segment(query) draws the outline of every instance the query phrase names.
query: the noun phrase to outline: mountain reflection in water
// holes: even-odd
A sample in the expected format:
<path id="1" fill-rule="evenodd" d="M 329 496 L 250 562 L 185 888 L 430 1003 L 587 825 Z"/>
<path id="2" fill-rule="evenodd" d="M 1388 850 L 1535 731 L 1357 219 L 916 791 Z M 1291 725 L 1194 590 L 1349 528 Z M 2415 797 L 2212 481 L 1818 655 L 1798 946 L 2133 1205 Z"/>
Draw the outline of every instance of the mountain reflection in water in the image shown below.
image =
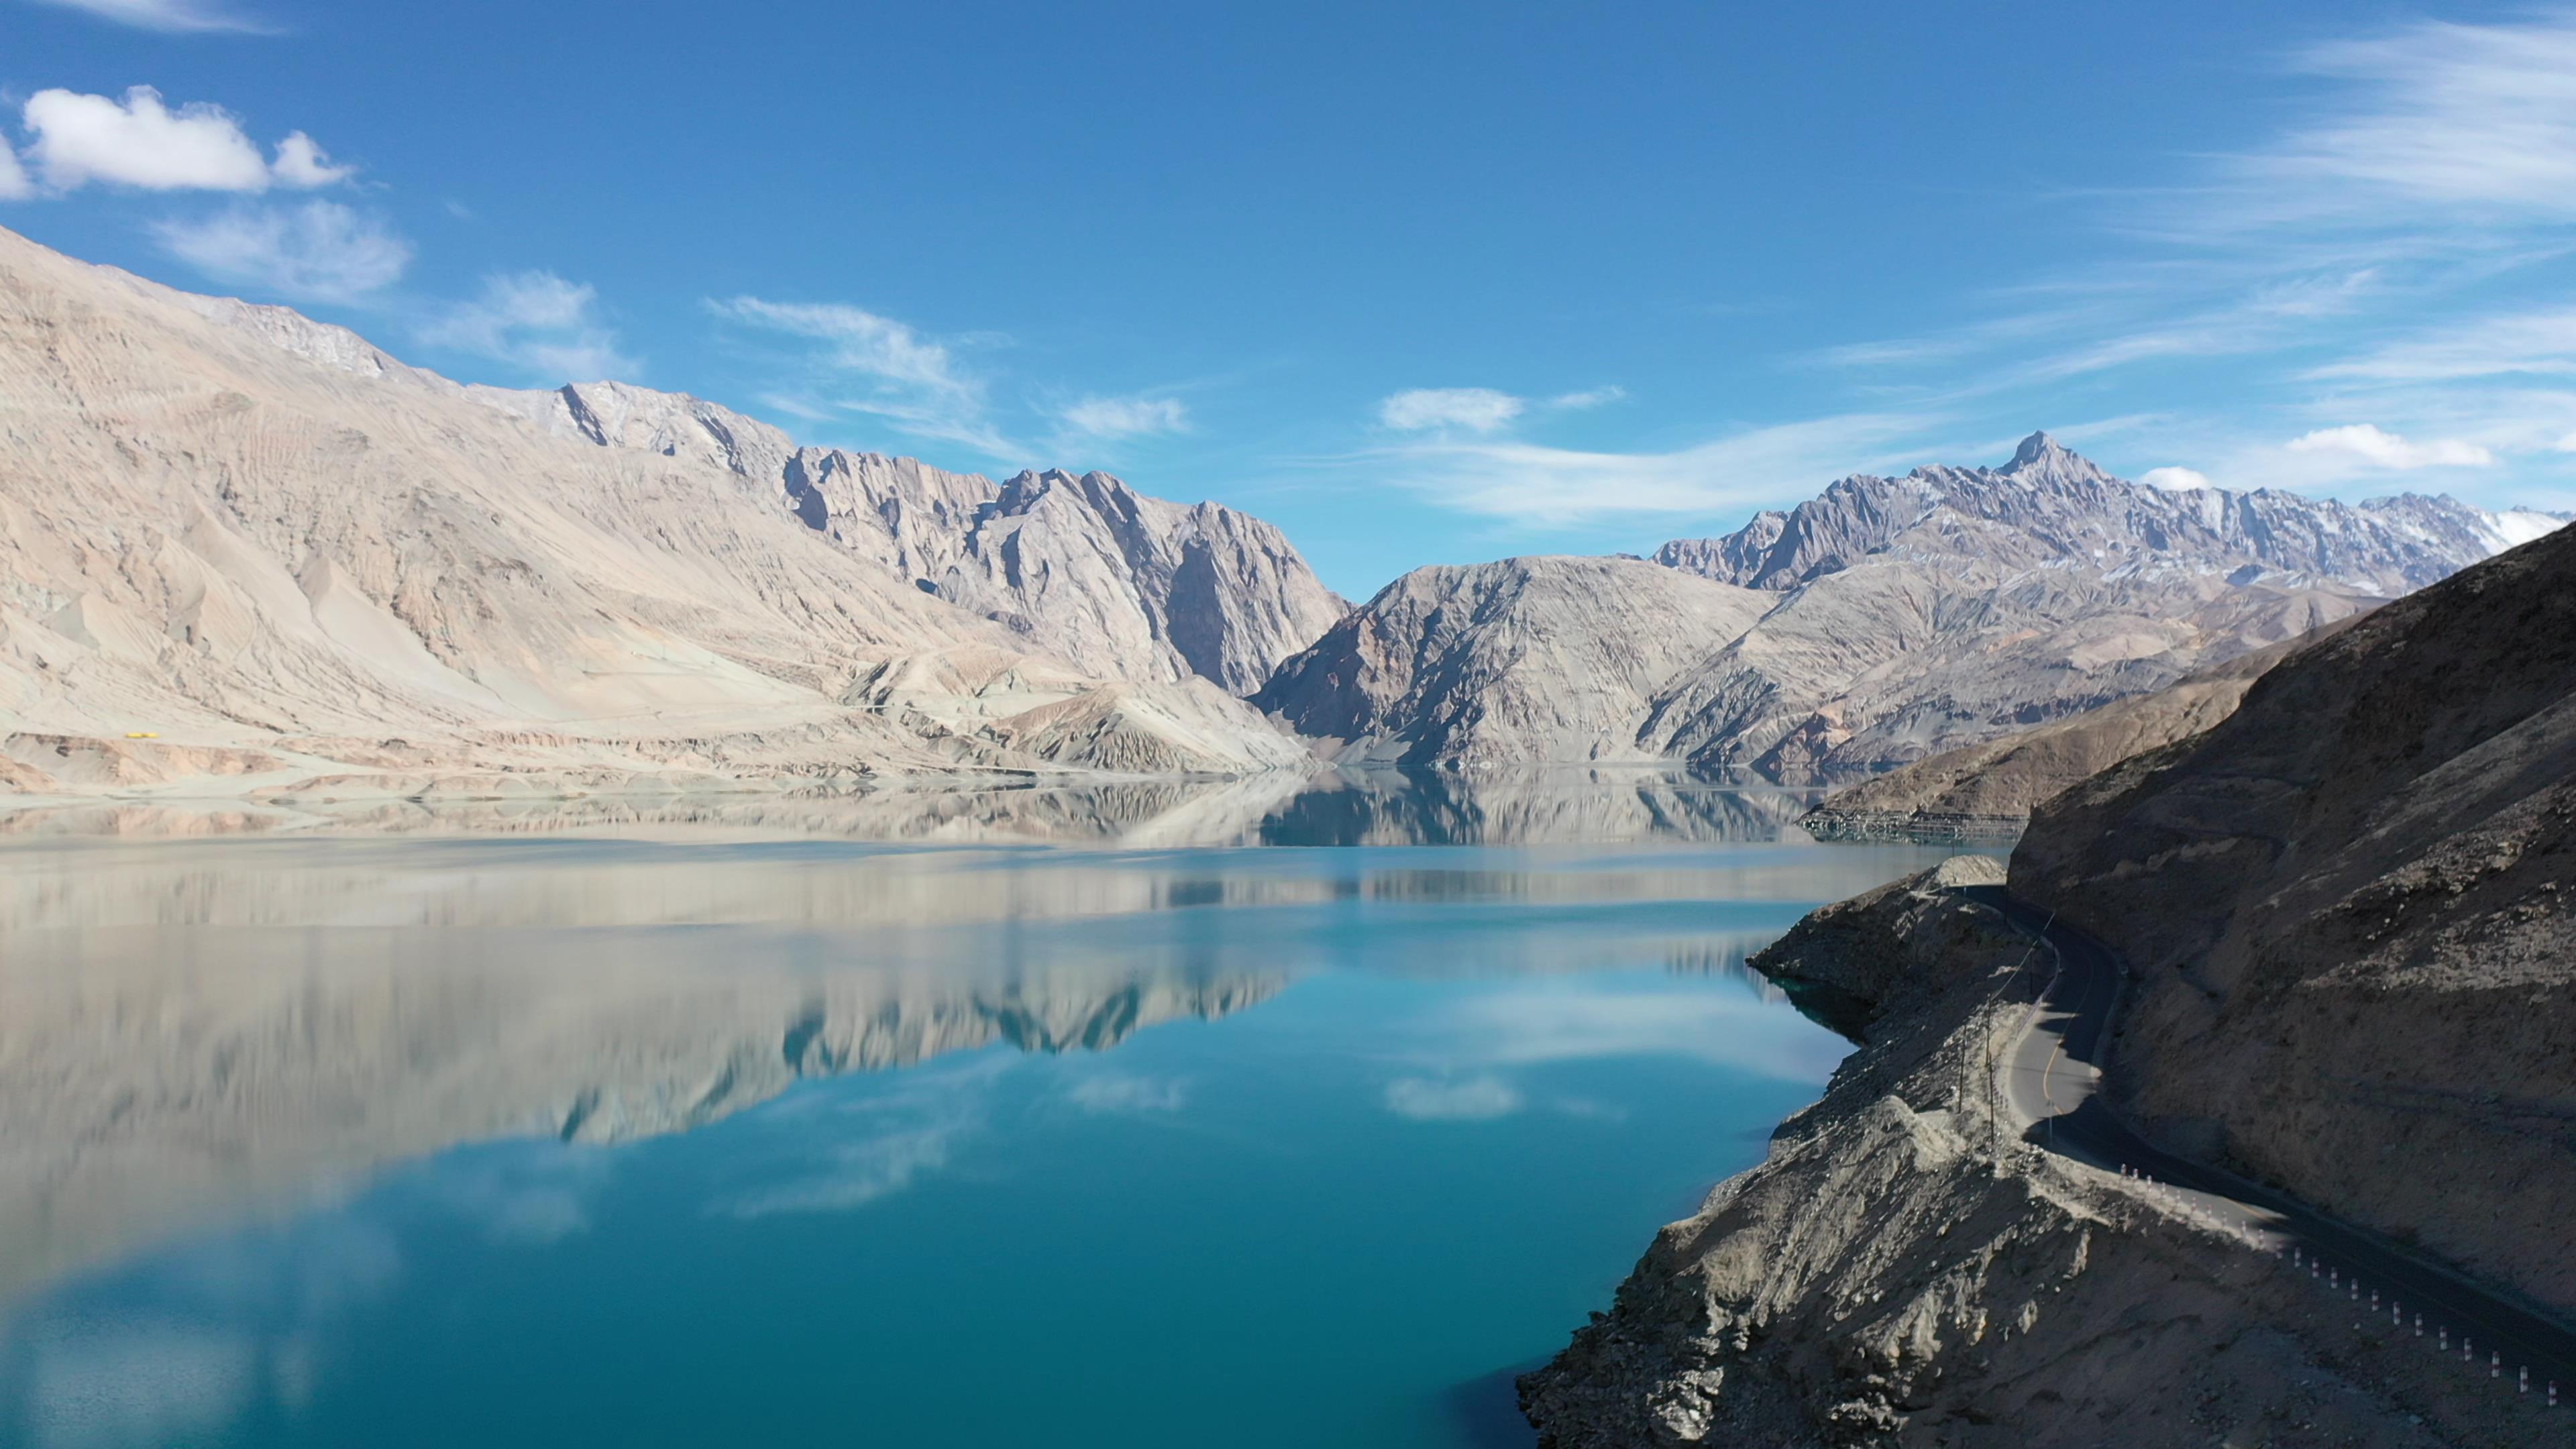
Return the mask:
<path id="1" fill-rule="evenodd" d="M 1085 783 L 1025 779 L 970 788 L 927 786 L 557 797 L 532 784 L 526 794 L 338 799 L 303 793 L 269 799 L 204 801 L 148 792 L 116 799 L 0 812 L 0 835 L 138 836 L 152 838 L 275 833 L 481 834 L 621 831 L 715 833 L 947 843 L 1038 841 L 1135 846 L 1604 843 L 1651 840 L 1768 840 L 1820 801 L 1823 789 L 1715 782 L 1655 769 L 1540 768 L 1457 774 L 1432 771 L 1330 770 L 1309 776 L 1283 771 L 1235 779 L 1158 779 Z"/>
<path id="2" fill-rule="evenodd" d="M 1912 847 L 1822 847 L 1783 827 L 1804 795 L 1636 778 L 1421 787 L 1345 776 L 1246 795 L 1246 782 L 953 793 L 837 801 L 497 802 L 405 807 L 420 818 L 273 821 L 249 838 L 164 841 L 71 831 L 135 826 L 144 816 L 50 814 L 0 856 L 0 1321 L 67 1281 L 205 1234 L 312 1219 L 404 1163 L 487 1142 L 607 1144 L 692 1130 L 840 1073 L 983 1073 L 1019 1054 L 1104 1053 L 1163 1023 L 1254 1015 L 1308 978 L 1399 983 L 1392 996 L 1434 1023 L 1398 1044 L 1372 1006 L 1332 1023 L 1322 1039 L 1336 1062 L 1398 1061 L 1425 1052 L 1481 1068 L 1385 1069 L 1384 1111 L 1420 1122 L 1481 1121 L 1522 1104 L 1508 1077 L 1602 1059 L 1689 1059 L 1805 1093 L 1841 1049 L 1812 1027 L 1784 1031 L 1739 962 L 1811 903 L 1863 890 L 1934 857 Z M 1109 1073 L 1076 1084 L 1087 1110 L 1178 1109 L 1176 1086 Z M 844 1189 L 786 1183 L 736 1202 L 811 1209 L 853 1206 Z M 843 837 L 880 830 L 891 842 L 784 834 L 833 811 Z M 782 1102 L 744 1143 L 807 1130 Z M 1087 848 L 989 842 L 1031 836 L 1082 839 Z M 15 1375 L 0 1362 L 0 1439 Z M 1199 831 L 1239 846 L 1184 846 Z"/>

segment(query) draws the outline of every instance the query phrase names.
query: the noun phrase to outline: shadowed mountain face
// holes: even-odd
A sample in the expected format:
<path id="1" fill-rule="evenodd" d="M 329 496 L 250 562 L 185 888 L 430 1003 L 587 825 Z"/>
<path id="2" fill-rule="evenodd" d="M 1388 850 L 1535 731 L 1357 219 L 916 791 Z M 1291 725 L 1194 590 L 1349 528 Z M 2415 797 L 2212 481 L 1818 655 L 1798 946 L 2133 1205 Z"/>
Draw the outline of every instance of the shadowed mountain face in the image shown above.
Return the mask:
<path id="1" fill-rule="evenodd" d="M 1992 833 L 2017 829 L 2041 803 L 2105 769 L 2209 729 L 2234 710 L 2254 681 L 2284 658 L 2351 623 L 2347 622 L 2233 658 L 2154 693 L 2126 698 L 2075 716 L 1927 758 L 1838 790 L 1801 823 L 1812 832 L 1836 838 L 1902 834 Z"/>
<path id="2" fill-rule="evenodd" d="M 1032 477 L 1003 489 L 908 462 L 797 450 L 776 430 L 696 400 L 608 384 L 529 394 L 458 386 L 291 312 L 175 292 L 0 235 L 0 606 L 0 789 L 49 793 L 225 778 L 242 789 L 358 775 L 397 795 L 470 771 L 618 789 L 639 779 L 846 776 L 1050 767 L 1237 773 L 1300 761 L 1303 751 L 1229 695 L 1339 611 L 1276 532 L 1236 514 L 1145 500 L 1106 478 Z M 956 597 L 921 585 L 934 564 Z"/>
<path id="3" fill-rule="evenodd" d="M 1733 536 L 1668 544 L 1657 556 L 1667 571 L 1735 589 L 1722 608 L 1620 560 L 1518 560 L 1474 570 L 1422 569 L 1398 581 L 1282 668 L 1255 701 L 1304 733 L 1340 742 L 1346 756 L 1451 764 L 1570 759 L 1665 759 L 1802 780 L 1905 763 L 2163 688 L 2189 673 L 2337 622 L 2560 524 L 2544 514 L 2490 514 L 2448 499 L 2398 498 L 2357 506 L 2270 492 L 2164 491 L 2117 479 L 2037 434 L 2001 469 L 1924 468 L 1902 478 L 1847 478 L 1792 512 L 1762 514 Z"/>
<path id="4" fill-rule="evenodd" d="M 2576 531 L 2532 543 L 2388 607 L 2275 666 L 2214 729 L 2097 775 L 2039 809 L 2012 862 L 2012 888 L 2114 945 L 2141 974 L 2115 1050 L 2134 1111 L 2182 1148 L 2226 1159 L 2330 1210 L 2425 1247 L 2563 1310 L 2576 1309 L 2576 1283 L 2559 1208 L 2576 1189 L 2575 957 L 2567 946 L 2576 921 Z"/>
<path id="5" fill-rule="evenodd" d="M 1666 1227 L 1613 1300 L 1548 1367 L 1522 1381 L 1525 1405 L 1552 1445 L 1849 1443 L 2091 1448 L 2117 1423 L 2121 1442 L 2340 1443 L 2448 1449 L 2564 1441 L 2566 1409 L 2541 1393 L 2565 1351 L 2544 1317 L 2576 1310 L 2563 1208 L 2576 1184 L 2576 567 L 2576 532 L 2554 532 L 2296 646 L 2250 682 L 2209 675 L 2155 707 L 2027 738 L 2037 762 L 1989 761 L 2000 787 L 2207 708 L 2209 727 L 2111 765 L 2038 806 L 2002 881 L 2027 907 L 2018 926 L 1990 895 L 1993 863 L 1961 859 L 1813 913 L 1751 961 L 1863 1041 L 1820 1103 L 1782 1125 L 1762 1166 L 1720 1184 L 1695 1215 Z M 2213 1166 L 2268 1183 L 2302 1207 L 2279 1215 L 2213 1173 Z M 2099 1066 L 2118 1116 L 2081 1101 L 2069 1061 Z M 2063 953 L 2036 1011 L 2036 930 Z M 2307 1216 L 2311 1207 L 2375 1231 L 2387 1252 Z"/>

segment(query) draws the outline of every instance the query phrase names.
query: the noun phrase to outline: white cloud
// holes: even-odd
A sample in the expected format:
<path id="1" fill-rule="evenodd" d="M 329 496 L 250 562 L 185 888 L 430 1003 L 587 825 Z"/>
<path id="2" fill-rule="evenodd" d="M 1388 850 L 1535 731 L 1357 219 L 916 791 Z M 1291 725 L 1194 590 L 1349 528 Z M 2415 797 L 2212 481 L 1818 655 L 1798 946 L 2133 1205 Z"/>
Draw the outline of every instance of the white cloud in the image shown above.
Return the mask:
<path id="1" fill-rule="evenodd" d="M 1186 406 L 1178 399 L 1136 396 L 1107 398 L 1088 397 L 1061 410 L 1058 416 L 1070 432 L 1103 439 L 1186 432 L 1190 426 Z"/>
<path id="2" fill-rule="evenodd" d="M 1099 1114 L 1120 1114 L 1179 1111 L 1187 1101 L 1187 1083 L 1177 1079 L 1166 1079 L 1110 1073 L 1103 1073 L 1082 1077 L 1067 1092 L 1068 1099 L 1087 1112 Z"/>
<path id="3" fill-rule="evenodd" d="M 2387 383 L 2447 381 L 2521 374 L 2576 375 L 2576 309 L 2515 311 L 2429 332 L 2379 348 L 2371 353 L 2313 370 L 2310 377 Z"/>
<path id="4" fill-rule="evenodd" d="M 1493 1064 L 1512 1066 L 1551 1061 L 1643 1056 L 1685 1056 L 1771 1079 L 1823 1082 L 1849 1048 L 1841 1039 L 1801 1018 L 1786 1016 L 1754 994 L 1660 989 L 1596 993 L 1558 983 L 1535 983 L 1488 995 L 1465 1006 L 1455 1020 L 1459 1039 Z"/>
<path id="5" fill-rule="evenodd" d="M 1828 364 L 1912 369 L 1900 376 L 1908 406 L 1952 408 L 1994 395 L 2060 396 L 2071 380 L 2138 373 L 2174 374 L 2237 357 L 2241 407 L 2284 401 L 2325 422 L 2356 414 L 2411 422 L 2420 437 L 2454 439 L 2410 452 L 2374 444 L 2242 445 L 2240 458 L 2210 454 L 2213 474 L 2232 483 L 2330 484 L 2363 466 L 2471 465 L 2481 447 L 2505 457 L 2535 447 L 2513 430 L 2452 428 L 2427 415 L 2456 407 L 2414 385 L 2451 380 L 2576 376 L 2576 312 L 2540 288 L 2565 250 L 2566 223 L 2576 218 L 2576 7 L 2561 5 L 2500 24 L 2385 24 L 2290 56 L 2284 69 L 2302 78 L 2289 119 L 2230 155 L 2189 165 L 2175 187 L 2105 197 L 2106 262 L 1988 295 L 1984 315 L 1943 333 L 1866 342 L 1815 355 Z M 2514 278 L 2537 305 L 2503 308 L 2485 320 L 2355 349 L 2347 331 L 2361 319 L 2450 314 L 2470 287 L 2487 295 Z M 2379 396 L 2359 407 L 2351 397 L 2274 399 L 2274 390 L 2327 380 L 2378 385 Z M 2325 368 L 2288 355 L 2326 343 L 2347 354 Z"/>
<path id="6" fill-rule="evenodd" d="M 1452 1083 L 1419 1078 L 1402 1078 L 1389 1084 L 1384 1095 L 1389 1111 L 1414 1120 L 1433 1121 L 1487 1120 L 1515 1113 L 1522 1105 L 1521 1095 L 1505 1081 L 1489 1075 Z"/>
<path id="7" fill-rule="evenodd" d="M 1623 400 L 1628 396 L 1623 388 L 1616 385 L 1608 385 L 1603 387 L 1560 394 L 1548 399 L 1547 406 L 1557 410 L 1585 410 Z"/>
<path id="8" fill-rule="evenodd" d="M 2368 423 L 2315 430 L 2292 440 L 2284 446 L 2291 452 L 2344 456 L 2382 469 L 2406 471 L 2432 467 L 2481 467 L 2494 465 L 2495 457 L 2486 447 L 2461 439 L 2438 439 L 2419 444 Z"/>
<path id="9" fill-rule="evenodd" d="M 2319 45 L 2298 58 L 2299 69 L 2348 82 L 2340 109 L 2318 116 L 2266 151 L 2239 163 L 2262 215 L 2292 218 L 2325 214 L 2374 222 L 2420 223 L 2423 204 L 2454 208 L 2463 220 L 2500 215 L 2576 218 L 2576 19 L 2563 14 L 2519 24 L 2484 25 L 2423 21 L 2370 37 Z"/>
<path id="10" fill-rule="evenodd" d="M 165 251 L 219 280 L 256 286 L 290 298 L 348 303 L 399 280 L 412 256 L 410 245 L 379 222 L 333 202 L 314 201 L 292 208 L 236 207 L 200 221 L 155 223 L 153 233 Z"/>
<path id="11" fill-rule="evenodd" d="M 316 189 L 345 181 L 355 173 L 355 166 L 332 166 L 326 153 L 303 131 L 294 131 L 279 143 L 271 170 L 278 184 L 295 189 Z"/>
<path id="12" fill-rule="evenodd" d="M 211 190 L 256 194 L 274 187 L 313 189 L 347 180 L 355 168 L 331 165 L 322 149 L 300 130 L 279 144 L 274 164 L 264 159 L 235 116 L 211 104 L 191 103 L 172 110 L 151 86 L 130 87 L 122 100 L 53 88 L 35 93 L 22 107 L 22 122 L 33 138 L 24 154 L 48 188 L 64 193 L 94 182 L 146 190 Z"/>
<path id="13" fill-rule="evenodd" d="M 1610 385 L 1559 394 L 1536 401 L 1488 388 L 1413 389 L 1391 395 L 1380 402 L 1378 416 L 1383 425 L 1403 432 L 1454 428 L 1481 434 L 1498 432 L 1536 407 L 1551 411 L 1581 411 L 1623 400 L 1627 395 L 1623 387 Z"/>
<path id="14" fill-rule="evenodd" d="M 0 135 L 0 200 L 23 199 L 33 194 L 33 183 L 26 174 L 15 152 L 8 146 L 5 135 Z"/>
<path id="15" fill-rule="evenodd" d="M 1853 414 L 1753 430 L 1682 450 L 1647 454 L 1584 452 L 1509 441 L 1443 441 L 1381 451 L 1366 457 L 1400 484 L 1458 511 L 1526 523 L 1559 525 L 1621 515 L 1725 513 L 1811 494 L 1821 482 L 1878 461 L 1866 456 L 1891 439 L 1919 432 L 1929 419 L 1904 415 Z"/>
<path id="16" fill-rule="evenodd" d="M 1014 457 L 1025 451 L 1003 438 L 989 420 L 984 383 L 964 371 L 946 346 L 924 337 L 907 324 L 846 304 L 782 303 L 743 296 L 708 304 L 719 316 L 827 344 L 818 360 L 838 380 L 854 380 L 868 387 L 864 395 L 832 399 L 838 407 L 879 417 L 916 436 L 959 442 L 993 456 Z"/>
<path id="17" fill-rule="evenodd" d="M 2141 475 L 2138 481 L 2150 487 L 2168 491 L 2193 491 L 2211 488 L 2210 480 L 2203 474 L 2193 469 L 2176 466 L 2152 468 Z"/>
<path id="18" fill-rule="evenodd" d="M 830 1149 L 828 1166 L 799 1181 L 768 1190 L 746 1194 L 727 1205 L 725 1210 L 735 1217 L 755 1218 L 785 1213 L 831 1212 L 854 1208 L 900 1192 L 924 1176 L 947 1166 L 956 1139 L 970 1126 L 964 1122 L 946 1121 L 839 1144 Z"/>
<path id="19" fill-rule="evenodd" d="M 1411 389 L 1388 396 L 1379 406 L 1380 421 L 1390 428 L 1407 431 L 1454 427 L 1482 433 L 1491 433 L 1516 419 L 1527 407 L 1523 399 L 1488 388 Z"/>
<path id="20" fill-rule="evenodd" d="M 710 1205 L 711 1212 L 743 1218 L 846 1210 L 887 1198 L 948 1167 L 955 1152 L 981 1135 L 988 1120 L 992 1083 L 1027 1059 L 988 1053 L 980 1057 L 920 1068 L 878 1087 L 787 1099 L 767 1106 L 745 1126 L 754 1162 L 775 1153 L 784 1156 L 754 1170 L 785 1173 L 770 1184 L 731 1194 Z"/>
<path id="21" fill-rule="evenodd" d="M 205 0 L 33 0 L 38 3 L 87 12 L 109 20 L 139 28 L 171 32 L 222 32 L 271 33 L 272 26 Z"/>
<path id="22" fill-rule="evenodd" d="M 2554 451 L 2576 453 L 2576 432 L 2571 432 L 2552 445 Z"/>
<path id="23" fill-rule="evenodd" d="M 420 330 L 423 341 L 513 363 L 551 380 L 582 381 L 625 377 L 638 365 L 618 350 L 616 336 L 597 315 L 595 290 L 545 271 L 487 275 L 479 298 L 456 306 Z"/>

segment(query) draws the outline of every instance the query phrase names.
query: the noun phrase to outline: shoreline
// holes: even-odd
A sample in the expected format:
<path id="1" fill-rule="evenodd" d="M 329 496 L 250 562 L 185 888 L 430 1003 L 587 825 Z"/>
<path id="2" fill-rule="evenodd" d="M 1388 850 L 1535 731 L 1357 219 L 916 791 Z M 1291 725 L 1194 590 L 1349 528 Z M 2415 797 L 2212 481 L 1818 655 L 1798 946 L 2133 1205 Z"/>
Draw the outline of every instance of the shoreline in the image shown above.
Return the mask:
<path id="1" fill-rule="evenodd" d="M 1551 1363 L 1520 1380 L 1522 1403 L 1546 1449 L 1599 1449 L 1638 1444 L 2095 1446 L 2113 1423 L 2122 1444 L 2358 1444 L 2409 1448 L 2542 1441 L 2567 1423 L 2537 1395 L 2488 1393 L 2484 1357 L 2468 1368 L 2369 1324 L 2275 1256 L 2151 1185 L 2037 1147 L 1993 1069 L 2038 1000 L 2024 937 L 1996 927 L 1968 892 L 2001 883 L 2000 870 L 1946 865 L 1816 912 L 1748 963 L 1774 982 L 1837 992 L 1859 1008 L 1862 1042 L 1816 1103 L 1783 1121 L 1762 1164 L 1715 1187 L 1697 1214 L 1665 1227 L 1615 1296 Z"/>

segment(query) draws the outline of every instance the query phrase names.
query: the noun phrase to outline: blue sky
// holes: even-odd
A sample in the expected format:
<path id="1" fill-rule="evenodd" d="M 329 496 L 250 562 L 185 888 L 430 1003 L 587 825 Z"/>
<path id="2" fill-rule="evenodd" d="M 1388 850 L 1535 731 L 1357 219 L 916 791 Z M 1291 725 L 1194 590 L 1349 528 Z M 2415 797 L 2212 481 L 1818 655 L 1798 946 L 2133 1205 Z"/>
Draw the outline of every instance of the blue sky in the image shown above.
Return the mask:
<path id="1" fill-rule="evenodd" d="M 2128 475 L 2365 496 L 2414 488 L 2500 505 L 2576 503 L 2576 9 L 2342 4 L 1670 6 L 1082 4 L 320 4 L 310 0 L 0 0 L 0 226 L 180 286 L 289 303 L 456 377 L 524 386 L 606 374 L 721 400 L 814 441 L 911 454 L 961 470 L 1103 466 L 1164 497 L 1220 499 L 1280 522 L 1337 589 L 1363 596 L 1406 567 L 1535 551 L 1642 550 L 1808 496 L 1843 472 L 1995 460 L 2037 426 Z"/>

